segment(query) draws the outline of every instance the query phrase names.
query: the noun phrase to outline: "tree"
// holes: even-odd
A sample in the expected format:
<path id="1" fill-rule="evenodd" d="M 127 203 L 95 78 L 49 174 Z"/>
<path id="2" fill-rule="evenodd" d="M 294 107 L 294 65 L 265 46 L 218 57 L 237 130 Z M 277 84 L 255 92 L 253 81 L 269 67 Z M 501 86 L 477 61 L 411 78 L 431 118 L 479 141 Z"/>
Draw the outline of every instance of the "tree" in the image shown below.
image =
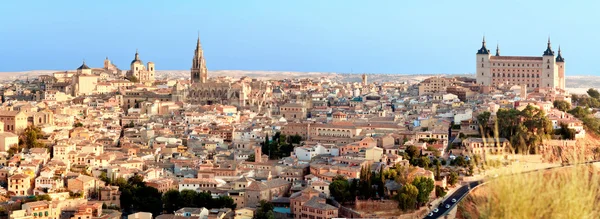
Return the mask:
<path id="1" fill-rule="evenodd" d="M 181 208 L 182 206 L 178 205 L 180 204 L 180 192 L 177 190 L 172 189 L 164 193 L 162 197 L 163 204 L 165 209 L 166 213 L 170 214 L 177 210 Z"/>
<path id="2" fill-rule="evenodd" d="M 484 137 L 487 135 L 488 128 L 488 125 L 491 114 L 489 111 L 485 111 L 477 115 L 477 120 L 479 124 L 480 132 L 483 138 Z"/>
<path id="3" fill-rule="evenodd" d="M 127 79 L 131 82 L 135 83 L 139 82 L 139 79 L 135 76 L 132 75 L 125 78 Z"/>
<path id="4" fill-rule="evenodd" d="M 397 196 L 397 199 L 399 206 L 400 209 L 405 210 L 416 209 L 417 205 L 417 198 L 419 194 L 419 191 L 417 187 L 411 184 L 405 184 L 400 191 Z"/>
<path id="5" fill-rule="evenodd" d="M 30 148 L 44 147 L 44 146 L 41 142 L 37 141 L 42 137 L 42 133 L 39 127 L 37 127 L 30 125 L 23 131 L 19 137 L 19 145 L 22 145 L 23 147 Z"/>
<path id="6" fill-rule="evenodd" d="M 135 190 L 133 199 L 135 204 L 135 209 L 139 211 L 148 212 L 152 213 L 154 215 L 158 215 L 162 213 L 163 204 L 161 198 L 161 194 L 156 188 L 144 186 Z"/>
<path id="7" fill-rule="evenodd" d="M 229 208 L 233 210 L 237 207 L 237 205 L 233 199 L 231 197 L 227 196 L 220 196 L 214 200 L 214 204 L 217 205 L 213 207 L 220 208 Z"/>
<path id="8" fill-rule="evenodd" d="M 591 97 L 595 99 L 600 99 L 600 92 L 598 92 L 598 90 L 591 88 L 589 88 L 587 92 L 587 94 Z"/>
<path id="9" fill-rule="evenodd" d="M 454 164 L 458 166 L 464 166 L 466 165 L 466 161 L 464 157 L 462 156 L 457 156 L 454 160 Z"/>
<path id="10" fill-rule="evenodd" d="M 435 189 L 436 197 L 442 197 L 446 195 L 446 191 L 441 186 L 437 186 L 436 184 Z"/>
<path id="11" fill-rule="evenodd" d="M 455 172 L 451 172 L 448 177 L 447 183 L 452 186 L 456 184 L 458 181 L 458 174 Z"/>
<path id="12" fill-rule="evenodd" d="M 434 182 L 432 179 L 425 177 L 417 176 L 419 177 L 415 177 L 415 178 L 411 184 L 415 186 L 418 190 L 417 203 L 421 205 L 425 204 L 429 199 L 429 195 L 430 195 L 434 188 Z"/>
<path id="13" fill-rule="evenodd" d="M 180 201 L 179 205 L 183 207 L 186 207 L 183 205 L 188 205 L 193 204 L 196 206 L 200 205 L 199 204 L 196 200 L 197 192 L 190 190 L 186 189 L 181 191 L 179 197 L 180 197 L 179 201 Z M 207 207 L 204 205 L 203 205 L 203 207 Z M 201 203 L 204 204 L 205 204 L 206 203 Z"/>
<path id="14" fill-rule="evenodd" d="M 556 100 L 553 102 L 553 106 L 559 110 L 565 112 L 566 112 L 571 109 L 571 104 L 569 102 L 562 100 Z"/>
<path id="15" fill-rule="evenodd" d="M 83 124 L 81 122 L 77 122 L 72 126 L 75 127 L 83 127 Z"/>
<path id="16" fill-rule="evenodd" d="M 192 198 L 193 200 L 189 203 L 193 203 L 193 206 L 198 207 L 205 207 L 209 208 L 213 207 L 213 200 L 211 194 L 206 192 L 201 192 L 199 193 L 194 194 L 196 195 Z"/>
<path id="17" fill-rule="evenodd" d="M 429 158 L 424 156 L 425 157 L 416 158 L 415 157 L 417 166 L 425 168 L 428 168 L 430 164 L 430 160 Z"/>
<path id="18" fill-rule="evenodd" d="M 347 180 L 341 180 L 337 179 L 339 180 L 335 180 L 330 184 L 329 188 L 331 196 L 335 198 L 334 199 L 340 203 L 344 203 L 348 200 L 350 196 L 350 192 L 349 191 L 350 186 Z"/>
<path id="19" fill-rule="evenodd" d="M 573 129 L 569 128 L 567 124 L 561 122 L 559 126 L 560 126 L 560 128 L 557 133 L 561 135 L 563 139 L 573 140 L 575 139 L 576 131 Z"/>
<path id="20" fill-rule="evenodd" d="M 258 207 L 257 208 L 253 217 L 253 219 L 275 219 L 275 217 L 273 211 L 274 207 L 270 202 L 263 200 L 261 200 Z"/>
<path id="21" fill-rule="evenodd" d="M 416 157 L 420 156 L 420 152 L 418 148 L 414 146 L 410 145 L 412 146 L 408 146 L 405 151 L 406 151 L 406 152 L 410 159 L 416 158 Z"/>

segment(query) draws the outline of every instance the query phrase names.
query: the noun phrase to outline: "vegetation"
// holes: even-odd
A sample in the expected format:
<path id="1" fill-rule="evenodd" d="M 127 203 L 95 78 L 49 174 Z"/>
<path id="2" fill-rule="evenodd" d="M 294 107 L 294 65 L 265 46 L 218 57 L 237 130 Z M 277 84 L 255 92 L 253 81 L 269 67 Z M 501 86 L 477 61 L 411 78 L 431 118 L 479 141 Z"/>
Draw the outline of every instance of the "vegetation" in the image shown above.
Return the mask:
<path id="1" fill-rule="evenodd" d="M 594 166 L 580 165 L 574 167 L 555 170 L 541 171 L 524 174 L 510 174 L 500 177 L 475 190 L 475 194 L 469 195 L 465 200 L 459 204 L 459 209 L 467 209 L 466 207 L 472 205 L 471 211 L 461 211 L 462 218 L 514 218 L 518 219 L 533 218 L 600 218 L 600 175 L 598 169 Z"/>
<path id="2" fill-rule="evenodd" d="M 515 153 L 534 154 L 537 152 L 537 147 L 544 139 L 548 139 L 553 132 L 551 121 L 548 119 L 543 111 L 530 105 L 521 111 L 514 109 L 500 109 L 497 113 L 497 135 L 507 139 L 510 141 L 512 149 Z"/>
<path id="3" fill-rule="evenodd" d="M 556 130 L 556 134 L 560 135 L 562 138 L 563 139 L 574 140 L 575 138 L 576 132 L 575 130 L 568 127 L 569 126 L 563 123 L 560 123 L 560 129 Z"/>
<path id="4" fill-rule="evenodd" d="M 275 219 L 275 216 L 273 211 L 274 207 L 270 202 L 263 200 L 261 200 L 258 207 L 255 212 L 253 218 L 254 219 Z"/>
<path id="5" fill-rule="evenodd" d="M 559 110 L 565 112 L 566 112 L 571 109 L 571 104 L 569 102 L 562 100 L 556 100 L 553 102 L 553 106 Z"/>
<path id="6" fill-rule="evenodd" d="M 81 122 L 77 122 L 72 126 L 76 128 L 79 127 L 83 127 L 83 124 Z"/>
<path id="7" fill-rule="evenodd" d="M 40 128 L 35 126 L 29 125 L 19 136 L 19 145 L 22 149 L 23 147 L 28 148 L 34 148 L 45 147 L 45 145 L 39 141 L 37 140 L 41 139 L 43 135 Z"/>
<path id="8" fill-rule="evenodd" d="M 246 160 L 246 161 L 251 162 L 255 162 L 255 154 L 250 154 Z"/>
<path id="9" fill-rule="evenodd" d="M 448 176 L 447 183 L 451 186 L 455 185 L 458 181 L 458 174 L 455 172 L 451 172 Z"/>
<path id="10" fill-rule="evenodd" d="M 444 197 L 447 193 L 443 187 L 439 186 L 436 185 L 435 188 L 436 197 Z"/>
<path id="11" fill-rule="evenodd" d="M 578 106 L 569 111 L 570 115 L 571 114 L 583 122 L 583 123 L 586 128 L 586 130 L 591 131 L 596 134 L 600 134 L 600 120 L 592 115 L 589 109 L 588 108 L 584 108 L 580 106 Z"/>
<path id="12" fill-rule="evenodd" d="M 301 142 L 302 138 L 300 135 L 288 136 L 280 134 L 280 132 L 276 132 L 272 139 L 269 139 L 269 135 L 266 136 L 265 140 L 262 144 L 262 152 L 269 155 L 269 159 L 278 159 L 284 157 L 288 157 L 294 149 L 294 144 L 298 144 Z"/>
<path id="13" fill-rule="evenodd" d="M 350 187 L 350 183 L 346 179 L 342 177 L 341 179 L 336 177 L 330 185 L 329 187 L 331 196 L 333 196 L 336 201 L 340 203 L 344 203 L 348 201 L 350 201 L 355 197 L 352 197 Z"/>
<path id="14" fill-rule="evenodd" d="M 399 208 L 403 210 L 407 210 L 416 209 L 417 207 L 417 199 L 419 192 L 418 188 L 411 184 L 406 184 L 408 185 L 403 186 L 401 190 L 398 194 L 397 196 L 397 200 L 399 205 Z"/>
<path id="15" fill-rule="evenodd" d="M 478 122 L 480 125 L 480 131 L 483 136 L 487 136 L 488 135 L 490 130 L 489 129 L 488 122 L 489 124 L 491 113 L 488 111 L 486 111 L 481 113 L 476 117 Z"/>
<path id="16" fill-rule="evenodd" d="M 162 201 L 166 212 L 171 213 L 181 208 L 186 207 L 204 207 L 209 209 L 214 208 L 229 208 L 234 209 L 237 207 L 236 204 L 232 198 L 228 196 L 221 196 L 217 198 L 212 198 L 211 193 L 201 192 L 200 193 L 190 190 L 184 190 L 180 192 L 177 190 L 169 190 L 162 195 Z"/>
<path id="17" fill-rule="evenodd" d="M 131 82 L 135 83 L 139 82 L 139 79 L 135 76 L 132 75 L 125 78 Z"/>

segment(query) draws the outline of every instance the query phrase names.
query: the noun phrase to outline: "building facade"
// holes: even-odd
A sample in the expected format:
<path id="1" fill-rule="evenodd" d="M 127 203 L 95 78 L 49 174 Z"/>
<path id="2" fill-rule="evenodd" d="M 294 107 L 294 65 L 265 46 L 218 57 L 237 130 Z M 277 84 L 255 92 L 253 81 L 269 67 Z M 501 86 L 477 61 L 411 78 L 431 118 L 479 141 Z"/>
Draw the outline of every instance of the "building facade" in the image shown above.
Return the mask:
<path id="1" fill-rule="evenodd" d="M 131 79 L 133 77 L 137 78 L 140 82 L 144 83 L 149 82 L 154 82 L 155 78 L 155 66 L 153 62 L 148 62 L 146 67 L 140 58 L 139 55 L 138 51 L 136 50 L 135 58 L 132 61 L 130 65 L 130 69 L 127 73 L 127 77 Z"/>
<path id="2" fill-rule="evenodd" d="M 477 84 L 484 86 L 519 85 L 523 85 L 532 90 L 537 88 L 544 89 L 557 89 L 564 90 L 565 86 L 565 62 L 559 46 L 557 57 L 551 47 L 550 39 L 548 39 L 547 47 L 542 56 L 501 56 L 498 46 L 495 55 L 492 55 L 486 47 L 485 37 L 482 42 L 482 46 L 478 51 L 476 55 L 476 80 Z"/>
<path id="3" fill-rule="evenodd" d="M 187 100 L 193 104 L 224 104 L 238 106 L 259 106 L 257 107 L 267 106 L 270 101 L 272 94 L 272 87 L 270 82 L 260 81 L 244 77 L 237 81 L 234 81 L 228 78 L 222 77 L 214 78 L 209 81 L 207 69 L 202 48 L 198 37 L 190 75 L 192 84 L 188 91 L 181 89 L 175 90 L 173 93 L 178 96 L 185 92 L 188 97 Z"/>

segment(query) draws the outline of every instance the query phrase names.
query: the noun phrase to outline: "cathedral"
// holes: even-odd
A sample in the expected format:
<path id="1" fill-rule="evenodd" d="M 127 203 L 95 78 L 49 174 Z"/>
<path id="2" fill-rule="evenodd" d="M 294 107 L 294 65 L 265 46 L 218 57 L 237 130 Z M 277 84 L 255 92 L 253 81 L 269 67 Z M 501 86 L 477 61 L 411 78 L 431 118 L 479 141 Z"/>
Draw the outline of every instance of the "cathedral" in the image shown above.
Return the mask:
<path id="1" fill-rule="evenodd" d="M 259 81 L 255 79 L 251 79 L 247 77 L 243 77 L 236 81 L 226 77 L 208 78 L 208 73 L 199 37 L 192 62 L 191 75 L 191 85 L 188 91 L 183 90 L 179 87 L 173 90 L 174 95 L 179 96 L 186 91 L 187 101 L 193 104 L 207 105 L 218 104 L 232 105 L 240 107 L 253 106 L 260 107 L 268 105 L 272 94 L 272 86 L 270 82 Z"/>
<path id="2" fill-rule="evenodd" d="M 136 49 L 135 57 L 133 61 L 131 62 L 130 69 L 131 70 L 127 71 L 126 77 L 131 79 L 133 77 L 137 78 L 139 82 L 144 83 L 149 82 L 147 83 L 151 83 L 155 81 L 155 66 L 153 62 L 148 62 L 146 67 L 142 61 L 143 60 L 140 60 L 138 51 Z"/>

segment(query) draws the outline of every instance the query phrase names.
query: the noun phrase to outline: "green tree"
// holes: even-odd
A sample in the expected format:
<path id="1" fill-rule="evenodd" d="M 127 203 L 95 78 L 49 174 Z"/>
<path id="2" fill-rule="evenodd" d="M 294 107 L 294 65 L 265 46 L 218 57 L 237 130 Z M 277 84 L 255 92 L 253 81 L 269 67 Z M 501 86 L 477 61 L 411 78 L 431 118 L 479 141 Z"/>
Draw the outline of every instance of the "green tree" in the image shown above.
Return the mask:
<path id="1" fill-rule="evenodd" d="M 19 137 L 19 144 L 26 148 L 30 148 L 45 147 L 43 146 L 45 145 L 38 141 L 42 136 L 42 133 L 40 128 L 35 126 L 30 125 L 23 131 Z"/>
<path id="2" fill-rule="evenodd" d="M 72 126 L 75 127 L 83 127 L 83 124 L 81 122 L 77 122 Z"/>
<path id="3" fill-rule="evenodd" d="M 407 155 L 408 155 L 410 159 L 416 158 L 416 157 L 420 156 L 420 152 L 418 148 L 414 146 L 410 145 L 412 146 L 408 146 L 405 151 Z"/>
<path id="4" fill-rule="evenodd" d="M 231 197 L 227 196 L 220 196 L 214 200 L 215 206 L 217 208 L 229 208 L 233 210 L 237 207 L 237 205 L 233 199 Z"/>
<path id="5" fill-rule="evenodd" d="M 488 125 L 490 118 L 491 114 L 489 111 L 485 111 L 477 115 L 477 120 L 479 124 L 480 131 L 482 136 L 483 137 L 487 136 L 488 130 Z"/>
<path id="6" fill-rule="evenodd" d="M 211 194 L 206 192 L 199 192 L 201 193 L 196 193 L 191 203 L 193 203 L 195 207 L 206 207 L 208 208 L 213 207 L 213 200 Z"/>
<path id="7" fill-rule="evenodd" d="M 458 174 L 455 172 L 451 172 L 448 176 L 447 183 L 452 186 L 456 184 L 458 181 Z"/>
<path id="8" fill-rule="evenodd" d="M 275 218 L 273 211 L 274 207 L 271 203 L 267 202 L 269 201 L 261 200 L 258 207 L 257 208 L 253 217 L 253 219 L 275 219 Z"/>
<path id="9" fill-rule="evenodd" d="M 441 186 L 437 186 L 436 184 L 435 189 L 436 197 L 444 197 L 446 195 L 446 191 Z"/>
<path id="10" fill-rule="evenodd" d="M 347 199 L 351 196 L 349 190 L 350 186 L 347 180 L 341 180 L 337 179 L 339 180 L 335 180 L 330 184 L 329 188 L 331 196 L 335 198 L 334 199 L 340 203 L 344 203 L 349 200 Z"/>
<path id="11" fill-rule="evenodd" d="M 429 196 L 433 190 L 434 188 L 434 182 L 432 179 L 424 177 L 418 176 L 419 177 L 415 177 L 415 178 L 411 184 L 415 186 L 418 190 L 417 202 L 419 205 L 423 205 L 425 203 L 429 200 Z"/>
<path id="12" fill-rule="evenodd" d="M 561 122 L 560 125 L 560 129 L 558 130 L 560 135 L 561 135 L 563 139 L 573 140 L 575 139 L 576 131 L 573 129 L 569 128 L 567 124 Z"/>
<path id="13" fill-rule="evenodd" d="M 598 92 L 598 90 L 591 88 L 589 88 L 587 92 L 587 94 L 591 97 L 595 99 L 599 99 L 600 97 L 600 92 Z"/>
<path id="14" fill-rule="evenodd" d="M 163 204 L 165 209 L 166 213 L 171 214 L 175 211 L 181 208 L 182 206 L 178 205 L 180 204 L 180 192 L 177 190 L 173 189 L 164 193 L 162 197 Z"/>
<path id="15" fill-rule="evenodd" d="M 196 201 L 197 192 L 196 192 L 192 190 L 185 189 L 180 192 L 179 198 L 180 203 L 178 204 L 183 207 L 186 205 L 194 204 L 194 206 L 198 206 L 199 205 Z"/>
<path id="16" fill-rule="evenodd" d="M 416 158 L 416 162 L 417 166 L 425 168 L 428 168 L 430 164 L 430 158 L 425 156 L 418 158 Z"/>
<path id="17" fill-rule="evenodd" d="M 416 209 L 417 207 L 417 199 L 419 195 L 419 191 L 417 187 L 411 184 L 406 184 L 406 185 L 402 187 L 397 196 L 397 200 L 399 205 L 399 208 L 403 210 L 407 210 Z"/>
<path id="18" fill-rule="evenodd" d="M 566 112 L 571 109 L 571 104 L 569 102 L 562 100 L 557 100 L 553 101 L 553 106 L 559 110 L 565 112 Z"/>
<path id="19" fill-rule="evenodd" d="M 162 213 L 163 205 L 161 198 L 161 194 L 156 188 L 143 186 L 135 190 L 133 200 L 135 204 L 135 209 L 139 211 L 148 212 L 152 213 L 154 215 L 159 215 Z"/>

